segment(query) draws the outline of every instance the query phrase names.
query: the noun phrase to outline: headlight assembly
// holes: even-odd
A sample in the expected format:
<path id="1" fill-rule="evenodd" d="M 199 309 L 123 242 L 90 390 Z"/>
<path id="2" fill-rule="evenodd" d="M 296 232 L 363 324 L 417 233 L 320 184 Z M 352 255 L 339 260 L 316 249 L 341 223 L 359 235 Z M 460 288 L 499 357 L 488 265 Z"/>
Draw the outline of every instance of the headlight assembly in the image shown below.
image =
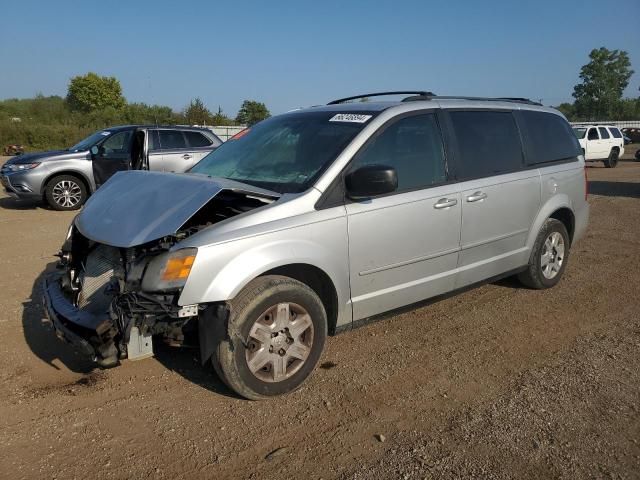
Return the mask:
<path id="1" fill-rule="evenodd" d="M 197 248 L 187 248 L 171 252 L 167 252 L 157 256 L 148 265 L 142 281 L 142 290 L 147 292 L 174 290 L 183 287 L 187 280 L 196 257 L 197 252 Z"/>
<path id="2" fill-rule="evenodd" d="M 40 165 L 40 162 L 35 162 L 33 163 L 19 164 L 15 164 L 7 165 L 8 171 L 12 172 L 16 172 L 30 170 L 35 168 Z"/>

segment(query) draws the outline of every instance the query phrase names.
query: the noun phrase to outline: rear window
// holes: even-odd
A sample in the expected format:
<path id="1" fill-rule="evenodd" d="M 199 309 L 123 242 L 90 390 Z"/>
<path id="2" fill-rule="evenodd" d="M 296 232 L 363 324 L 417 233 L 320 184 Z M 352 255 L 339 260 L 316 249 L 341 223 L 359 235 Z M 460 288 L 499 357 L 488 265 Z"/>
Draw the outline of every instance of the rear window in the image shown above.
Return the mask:
<path id="1" fill-rule="evenodd" d="M 206 147 L 211 145 L 212 141 L 202 133 L 193 131 L 185 131 L 184 134 L 190 147 Z"/>
<path id="2" fill-rule="evenodd" d="M 457 142 L 458 152 L 456 159 L 456 176 L 458 180 L 478 178 L 516 171 L 522 168 L 522 148 L 519 134 L 513 114 L 509 112 L 485 111 L 451 111 L 450 115 Z"/>
<path id="3" fill-rule="evenodd" d="M 550 113 L 523 110 L 519 114 L 523 124 L 522 127 L 527 149 L 527 164 L 534 164 L 544 163 L 570 159 L 578 156 L 581 152 L 576 136 L 568 123 L 560 116 Z M 585 129 L 581 132 L 583 137 Z"/>
<path id="4" fill-rule="evenodd" d="M 601 139 L 609 139 L 610 137 L 610 136 L 607 129 L 604 127 L 598 127 L 598 131 L 599 129 Z"/>
<path id="5" fill-rule="evenodd" d="M 614 138 L 622 138 L 622 135 L 618 128 L 610 127 L 609 130 L 611 134 Z"/>
<path id="6" fill-rule="evenodd" d="M 184 137 L 181 131 L 169 130 L 159 130 L 159 147 L 164 150 L 169 149 L 182 149 L 186 148 L 186 145 Z"/>

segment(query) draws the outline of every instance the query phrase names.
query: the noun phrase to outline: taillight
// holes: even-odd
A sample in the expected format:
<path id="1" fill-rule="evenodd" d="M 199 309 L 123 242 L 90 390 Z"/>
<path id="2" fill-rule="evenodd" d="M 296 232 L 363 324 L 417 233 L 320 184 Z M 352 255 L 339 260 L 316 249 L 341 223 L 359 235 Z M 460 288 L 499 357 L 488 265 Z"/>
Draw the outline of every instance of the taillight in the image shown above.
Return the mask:
<path id="1" fill-rule="evenodd" d="M 587 201 L 588 193 L 588 184 L 587 173 L 586 164 L 584 167 L 584 174 L 585 192 L 585 201 Z"/>

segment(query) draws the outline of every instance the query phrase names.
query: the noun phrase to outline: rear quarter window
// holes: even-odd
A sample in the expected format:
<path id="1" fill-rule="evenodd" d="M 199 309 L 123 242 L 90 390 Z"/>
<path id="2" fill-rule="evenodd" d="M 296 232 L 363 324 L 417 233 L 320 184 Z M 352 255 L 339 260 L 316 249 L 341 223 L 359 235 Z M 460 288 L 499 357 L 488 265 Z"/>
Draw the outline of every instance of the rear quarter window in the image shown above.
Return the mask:
<path id="1" fill-rule="evenodd" d="M 450 116 L 457 146 L 457 154 L 455 160 L 455 175 L 458 180 L 462 180 L 486 177 L 520 170 L 523 166 L 522 146 L 518 129 L 512 111 L 450 111 Z"/>
<path id="2" fill-rule="evenodd" d="M 521 124 L 527 153 L 527 164 L 532 165 L 573 159 L 581 154 L 581 149 L 578 141 L 570 125 L 561 117 L 552 113 L 522 110 L 517 114 Z"/>
<path id="3" fill-rule="evenodd" d="M 207 147 L 211 145 L 212 141 L 202 133 L 193 131 L 185 131 L 184 133 L 186 137 L 188 143 L 190 147 Z"/>
<path id="4" fill-rule="evenodd" d="M 609 128 L 609 130 L 611 134 L 614 138 L 622 138 L 622 135 L 618 128 Z"/>

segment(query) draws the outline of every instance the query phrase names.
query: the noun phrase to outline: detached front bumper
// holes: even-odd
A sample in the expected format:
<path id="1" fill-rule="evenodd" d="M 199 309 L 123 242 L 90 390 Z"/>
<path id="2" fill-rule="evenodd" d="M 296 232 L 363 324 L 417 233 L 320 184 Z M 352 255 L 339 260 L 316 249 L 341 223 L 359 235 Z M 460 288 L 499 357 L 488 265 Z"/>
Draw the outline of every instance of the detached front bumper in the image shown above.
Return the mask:
<path id="1" fill-rule="evenodd" d="M 60 274 L 54 273 L 45 278 L 43 288 L 43 304 L 46 315 L 53 327 L 57 336 L 61 339 L 71 344 L 84 354 L 89 356 L 100 363 L 100 360 L 112 357 L 115 348 L 113 340 L 117 331 L 112 321 L 107 315 L 99 316 L 80 310 L 65 297 L 60 286 Z"/>

